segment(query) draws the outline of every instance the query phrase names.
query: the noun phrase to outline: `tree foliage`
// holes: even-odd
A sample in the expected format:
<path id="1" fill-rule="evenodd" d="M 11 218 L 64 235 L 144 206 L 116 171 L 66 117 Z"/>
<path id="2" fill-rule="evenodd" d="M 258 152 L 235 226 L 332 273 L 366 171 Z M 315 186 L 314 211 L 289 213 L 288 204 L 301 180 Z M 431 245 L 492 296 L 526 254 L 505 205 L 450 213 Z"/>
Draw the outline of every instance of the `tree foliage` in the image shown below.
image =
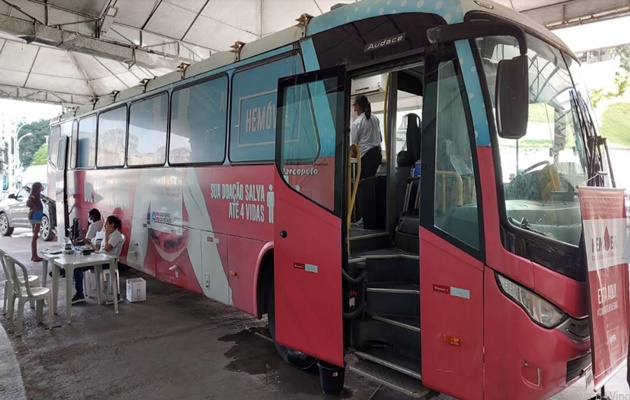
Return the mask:
<path id="1" fill-rule="evenodd" d="M 603 121 L 600 133 L 611 142 L 627 146 L 630 146 L 630 120 L 627 115 L 630 115 L 630 103 L 626 102 L 622 102 L 609 105 L 603 114 Z"/>
<path id="2" fill-rule="evenodd" d="M 616 48 L 615 51 L 617 55 L 620 59 L 620 68 L 624 71 L 626 75 L 630 75 L 630 45 L 625 45 L 627 46 L 621 46 Z"/>
<path id="3" fill-rule="evenodd" d="M 49 134 L 49 129 L 50 119 L 45 120 L 44 119 L 27 124 L 18 127 L 19 131 L 19 135 L 18 139 L 28 133 L 32 133 L 31 137 L 27 137 L 20 141 L 20 161 L 25 168 L 32 164 L 35 153 L 44 145 Z"/>
<path id="4" fill-rule="evenodd" d="M 47 159 L 48 147 L 46 143 L 45 143 L 35 152 L 32 159 L 32 163 L 29 165 L 46 165 L 47 163 Z"/>
<path id="5" fill-rule="evenodd" d="M 596 89 L 594 89 L 590 91 L 590 95 L 589 96 L 591 100 L 592 104 L 594 108 L 597 108 L 601 100 L 602 100 L 608 97 L 609 92 L 604 92 L 604 89 L 600 88 Z"/>
<path id="6" fill-rule="evenodd" d="M 598 104 L 604 99 L 611 99 L 623 97 L 630 86 L 630 45 L 615 47 L 614 52 L 619 59 L 620 63 L 619 68 L 615 74 L 615 91 L 605 91 L 602 88 L 596 89 L 590 91 L 590 97 L 594 107 L 597 108 Z"/>

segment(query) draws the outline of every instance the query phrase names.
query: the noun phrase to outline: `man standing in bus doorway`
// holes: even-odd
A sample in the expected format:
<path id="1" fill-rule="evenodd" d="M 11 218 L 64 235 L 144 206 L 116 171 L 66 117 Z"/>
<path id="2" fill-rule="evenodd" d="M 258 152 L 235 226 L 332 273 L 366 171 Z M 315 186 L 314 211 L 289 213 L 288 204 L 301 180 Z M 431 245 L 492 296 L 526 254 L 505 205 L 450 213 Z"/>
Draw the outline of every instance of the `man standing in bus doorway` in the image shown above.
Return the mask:
<path id="1" fill-rule="evenodd" d="M 360 150 L 361 164 L 361 174 L 359 179 L 363 180 L 374 176 L 382 162 L 382 156 L 381 141 L 382 137 L 378 119 L 372 115 L 370 102 L 365 95 L 359 95 L 353 103 L 353 110 L 358 116 L 352 124 L 350 132 L 350 143 L 358 145 Z M 357 220 L 356 225 L 362 226 L 363 206 L 364 199 L 360 189 L 357 195 Z"/>

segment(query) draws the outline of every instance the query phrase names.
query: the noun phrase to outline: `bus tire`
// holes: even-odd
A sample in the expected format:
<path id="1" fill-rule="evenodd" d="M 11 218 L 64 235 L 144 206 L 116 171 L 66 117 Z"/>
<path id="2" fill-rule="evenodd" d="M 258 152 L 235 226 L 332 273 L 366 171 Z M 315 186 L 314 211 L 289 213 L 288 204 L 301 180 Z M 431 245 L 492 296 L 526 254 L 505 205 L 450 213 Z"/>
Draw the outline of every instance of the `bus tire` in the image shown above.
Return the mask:
<path id="1" fill-rule="evenodd" d="M 317 359 L 304 353 L 291 349 L 279 344 L 275 340 L 275 307 L 274 288 L 273 283 L 268 287 L 267 296 L 267 307 L 269 330 L 277 351 L 283 360 L 288 363 L 301 370 L 314 370 L 316 367 Z"/>

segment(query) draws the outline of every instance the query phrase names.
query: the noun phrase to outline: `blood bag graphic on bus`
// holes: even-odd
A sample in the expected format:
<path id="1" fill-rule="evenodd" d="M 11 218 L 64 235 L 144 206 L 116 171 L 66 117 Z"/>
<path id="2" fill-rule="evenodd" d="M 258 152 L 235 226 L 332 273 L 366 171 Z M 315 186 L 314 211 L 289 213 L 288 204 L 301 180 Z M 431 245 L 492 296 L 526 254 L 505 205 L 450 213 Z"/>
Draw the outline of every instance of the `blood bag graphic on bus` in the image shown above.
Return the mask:
<path id="1" fill-rule="evenodd" d="M 168 180 L 164 186 L 154 186 L 151 191 L 150 201 L 147 216 L 147 226 L 149 236 L 161 258 L 168 261 L 174 261 L 182 252 L 186 248 L 188 234 L 188 230 L 183 229 L 182 223 L 189 220 L 183 203 L 181 182 L 181 178 L 172 174 L 168 174 L 164 179 Z"/>
<path id="2" fill-rule="evenodd" d="M 136 191 L 134 205 L 134 217 L 131 232 L 132 243 L 136 243 L 132 261 L 147 272 L 165 281 L 195 290 L 219 301 L 230 304 L 231 298 L 227 276 L 217 246 L 217 241 L 208 240 L 213 234 L 206 232 L 202 233 L 197 229 L 190 229 L 194 224 L 212 228 L 205 200 L 195 173 L 191 170 L 173 169 L 169 171 L 142 171 L 142 177 Z M 211 281 L 207 282 L 207 276 L 211 276 Z"/>

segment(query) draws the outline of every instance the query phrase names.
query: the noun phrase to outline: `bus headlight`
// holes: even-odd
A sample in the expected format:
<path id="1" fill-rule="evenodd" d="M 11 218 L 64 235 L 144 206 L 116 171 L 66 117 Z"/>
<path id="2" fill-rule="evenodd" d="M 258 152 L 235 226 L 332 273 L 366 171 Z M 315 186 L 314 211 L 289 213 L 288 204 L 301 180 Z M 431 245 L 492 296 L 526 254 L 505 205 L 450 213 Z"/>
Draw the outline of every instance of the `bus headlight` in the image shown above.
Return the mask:
<path id="1" fill-rule="evenodd" d="M 566 314 L 549 302 L 531 291 L 501 275 L 497 274 L 498 281 L 500 286 L 505 293 L 509 297 L 521 306 L 528 314 L 532 320 L 547 328 L 552 328 L 556 326 L 566 318 Z"/>

